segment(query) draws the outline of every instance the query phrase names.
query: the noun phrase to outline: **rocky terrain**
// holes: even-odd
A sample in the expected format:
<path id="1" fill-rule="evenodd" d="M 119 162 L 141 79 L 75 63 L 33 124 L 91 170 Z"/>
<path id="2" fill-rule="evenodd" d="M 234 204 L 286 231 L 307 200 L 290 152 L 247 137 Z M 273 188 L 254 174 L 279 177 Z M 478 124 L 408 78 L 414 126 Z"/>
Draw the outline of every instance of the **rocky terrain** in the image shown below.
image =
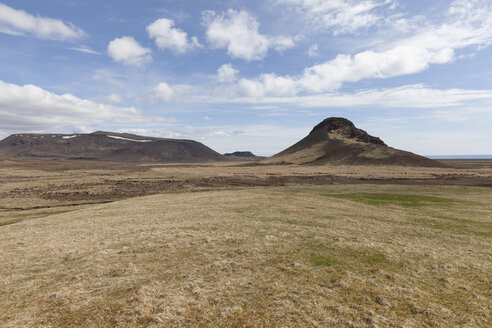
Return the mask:
<path id="1" fill-rule="evenodd" d="M 349 165 L 392 165 L 409 166 L 432 167 L 441 167 L 445 164 L 431 159 L 408 152 L 392 148 L 387 145 L 380 139 L 370 135 L 363 130 L 356 128 L 352 122 L 344 118 L 333 117 L 324 120 L 312 129 L 310 134 L 292 146 L 277 154 L 262 161 L 265 164 L 304 164 L 321 165 L 326 164 Z"/>
<path id="2" fill-rule="evenodd" d="M 72 160 L 84 160 L 145 163 L 186 162 L 198 162 L 221 161 L 226 160 L 223 156 L 197 141 L 148 137 L 144 137 L 132 134 L 98 131 L 90 134 L 75 134 L 71 135 L 61 134 L 14 134 L 0 142 L 0 156 L 71 159 Z"/>
<path id="3" fill-rule="evenodd" d="M 333 165 L 389 165 L 427 167 L 446 167 L 442 162 L 390 147 L 381 140 L 354 126 L 352 122 L 344 118 L 331 117 L 326 119 L 313 128 L 309 135 L 292 146 L 269 158 L 258 156 L 249 151 L 238 151 L 222 155 L 201 143 L 191 140 L 187 140 L 147 137 L 130 134 L 99 131 L 88 134 L 14 134 L 0 142 L 0 157 L 23 157 L 137 163 L 195 163 L 221 161 L 258 161 L 262 164 Z"/>

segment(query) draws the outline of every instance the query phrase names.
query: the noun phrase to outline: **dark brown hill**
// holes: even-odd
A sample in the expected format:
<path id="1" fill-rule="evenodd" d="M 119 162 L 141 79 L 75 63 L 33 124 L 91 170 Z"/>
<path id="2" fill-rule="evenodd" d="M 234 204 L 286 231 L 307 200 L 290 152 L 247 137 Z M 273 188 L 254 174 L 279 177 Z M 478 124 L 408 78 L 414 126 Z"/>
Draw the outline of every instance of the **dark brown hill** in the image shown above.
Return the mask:
<path id="1" fill-rule="evenodd" d="M 148 137 L 144 137 L 132 134 L 98 131 L 90 134 L 75 134 L 71 135 L 59 134 L 16 134 L 8 137 L 0 142 L 0 156 L 23 157 L 36 157 L 103 161 L 126 162 L 195 162 L 222 161 L 225 157 L 197 141 Z"/>
<path id="2" fill-rule="evenodd" d="M 333 117 L 324 120 L 312 129 L 310 134 L 292 146 L 277 154 L 262 161 L 267 164 L 281 163 L 290 164 L 306 164 L 321 165 L 325 164 L 372 165 L 391 165 L 437 167 L 444 166 L 442 163 L 408 152 L 392 148 L 388 146 L 380 139 L 370 135 L 363 130 L 356 128 L 352 122 L 344 118 Z"/>
<path id="3" fill-rule="evenodd" d="M 231 160 L 250 161 L 255 161 L 260 160 L 265 158 L 266 157 L 258 156 L 249 151 L 235 151 L 237 152 L 229 153 L 225 153 L 224 156 Z"/>

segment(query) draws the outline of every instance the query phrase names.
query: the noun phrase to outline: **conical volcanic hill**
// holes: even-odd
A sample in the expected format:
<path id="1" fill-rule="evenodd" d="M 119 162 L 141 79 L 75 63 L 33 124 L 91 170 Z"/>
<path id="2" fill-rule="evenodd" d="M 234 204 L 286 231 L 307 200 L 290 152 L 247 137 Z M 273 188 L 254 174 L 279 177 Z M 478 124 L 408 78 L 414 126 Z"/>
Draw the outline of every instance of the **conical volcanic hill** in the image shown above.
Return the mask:
<path id="1" fill-rule="evenodd" d="M 331 117 L 323 121 L 313 128 L 310 134 L 292 146 L 277 154 L 262 161 L 262 163 L 269 164 L 283 163 L 284 164 L 306 164 L 321 165 L 325 164 L 370 165 L 391 165 L 414 166 L 436 167 L 443 166 L 441 163 L 419 155 L 389 147 L 380 139 L 370 135 L 364 131 L 355 127 L 353 123 L 345 118 Z"/>
<path id="2" fill-rule="evenodd" d="M 0 142 L 0 156 L 50 158 L 109 161 L 120 162 L 147 162 L 151 163 L 180 162 L 196 162 L 219 161 L 226 160 L 223 156 L 199 142 L 188 140 L 170 139 L 138 136 L 132 134 L 99 131 L 89 134 L 76 134 L 72 135 L 56 134 L 13 134 Z"/>

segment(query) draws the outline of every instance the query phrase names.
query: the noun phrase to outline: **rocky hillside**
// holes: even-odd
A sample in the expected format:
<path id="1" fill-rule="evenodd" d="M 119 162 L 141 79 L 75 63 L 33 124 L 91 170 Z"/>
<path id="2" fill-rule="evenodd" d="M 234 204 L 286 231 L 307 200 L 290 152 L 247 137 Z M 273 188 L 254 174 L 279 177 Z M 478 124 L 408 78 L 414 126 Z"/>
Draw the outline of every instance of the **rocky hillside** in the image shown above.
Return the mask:
<path id="1" fill-rule="evenodd" d="M 330 164 L 371 165 L 394 165 L 436 167 L 445 166 L 441 163 L 413 153 L 392 148 L 386 145 L 382 140 L 377 137 L 372 136 L 363 130 L 356 128 L 352 122 L 344 118 L 332 117 L 323 121 L 313 128 L 310 134 L 292 146 L 277 154 L 262 161 L 262 163 L 271 164 L 311 164 L 315 165 Z"/>
<path id="2" fill-rule="evenodd" d="M 226 160 L 223 156 L 201 143 L 190 140 L 168 139 L 164 138 L 146 137 L 130 134 L 98 131 L 90 134 L 75 134 L 71 135 L 59 134 L 16 134 L 8 137 L 0 142 L 0 156 L 57 158 L 77 160 L 90 160 L 124 162 L 148 162 L 152 163 L 173 162 L 198 162 L 219 161 Z"/>

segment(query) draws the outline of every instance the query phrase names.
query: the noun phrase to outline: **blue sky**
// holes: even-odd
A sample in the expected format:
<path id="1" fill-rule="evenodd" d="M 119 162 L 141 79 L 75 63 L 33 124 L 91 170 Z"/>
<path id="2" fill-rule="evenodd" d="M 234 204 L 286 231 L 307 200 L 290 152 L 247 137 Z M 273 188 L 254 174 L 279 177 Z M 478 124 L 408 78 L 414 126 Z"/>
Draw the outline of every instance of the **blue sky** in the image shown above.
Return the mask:
<path id="1" fill-rule="evenodd" d="M 155 136 L 196 139 L 220 152 L 247 150 L 263 155 L 270 155 L 282 150 L 306 135 L 315 124 L 328 116 L 344 116 L 369 133 L 380 137 L 390 146 L 428 155 L 457 154 L 492 154 L 492 2 L 483 0 L 428 1 L 366 0 L 267 0 L 261 1 L 149 0 L 137 2 L 126 0 L 93 1 L 89 0 L 0 1 L 0 137 L 23 132 L 79 133 L 100 130 L 122 131 Z"/>

